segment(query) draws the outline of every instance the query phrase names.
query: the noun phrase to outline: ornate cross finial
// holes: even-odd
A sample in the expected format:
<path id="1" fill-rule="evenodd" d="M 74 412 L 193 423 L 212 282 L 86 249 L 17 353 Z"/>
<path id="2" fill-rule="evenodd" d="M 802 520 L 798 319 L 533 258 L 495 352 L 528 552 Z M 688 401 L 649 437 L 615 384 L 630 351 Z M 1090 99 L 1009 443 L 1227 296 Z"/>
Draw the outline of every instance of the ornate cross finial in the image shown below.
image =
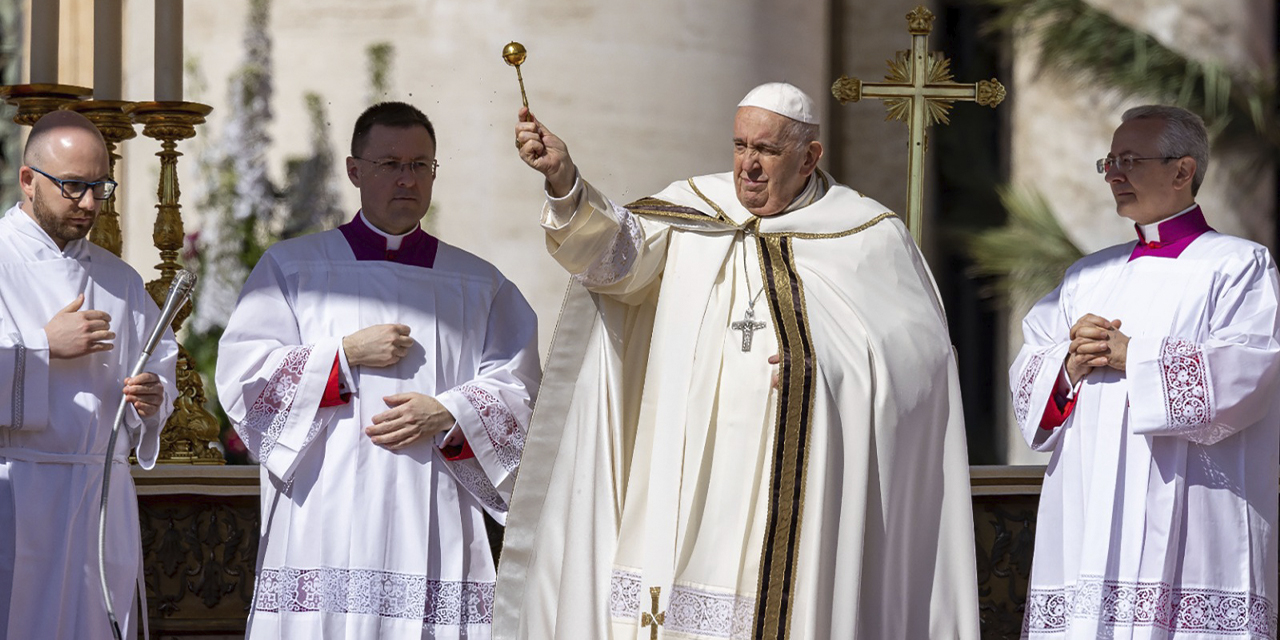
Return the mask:
<path id="1" fill-rule="evenodd" d="M 955 101 L 973 101 L 993 108 L 1002 102 L 1006 94 L 1005 88 L 994 78 L 973 84 L 954 83 L 950 68 L 950 60 L 940 54 L 928 52 L 928 38 L 935 15 L 925 7 L 919 6 L 906 16 L 912 40 L 912 50 L 898 52 L 894 59 L 888 61 L 889 73 L 882 83 L 865 83 L 856 78 L 843 76 L 832 85 L 832 94 L 843 104 L 860 101 L 863 97 L 882 99 L 888 111 L 888 118 L 904 121 L 909 128 L 909 182 L 907 200 L 907 224 L 918 245 L 923 239 L 924 154 L 927 147 L 927 128 L 933 124 L 947 124 L 949 110 Z"/>
<path id="2" fill-rule="evenodd" d="M 650 587 L 652 613 L 647 612 L 642 613 L 641 622 L 642 628 L 647 627 L 651 627 L 650 640 L 657 640 L 659 631 L 658 627 L 664 624 L 665 620 L 665 612 L 659 612 L 660 591 L 661 587 Z"/>

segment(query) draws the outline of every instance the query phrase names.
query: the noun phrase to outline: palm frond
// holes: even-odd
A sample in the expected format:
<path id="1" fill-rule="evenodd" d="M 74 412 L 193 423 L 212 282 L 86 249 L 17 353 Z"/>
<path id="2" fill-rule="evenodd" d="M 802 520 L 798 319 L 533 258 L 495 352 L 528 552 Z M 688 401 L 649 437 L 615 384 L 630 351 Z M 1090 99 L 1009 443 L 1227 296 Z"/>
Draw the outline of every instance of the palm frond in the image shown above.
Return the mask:
<path id="1" fill-rule="evenodd" d="M 1081 250 L 1072 242 L 1054 216 L 1051 206 L 1041 193 L 1033 188 L 1006 186 L 999 189 L 1000 198 L 1009 215 L 1006 225 L 974 234 L 969 237 L 969 253 L 974 260 L 973 275 L 996 276 L 997 280 L 992 292 L 1016 302 L 1037 300 L 1058 285 L 1068 267 L 1083 256 Z"/>

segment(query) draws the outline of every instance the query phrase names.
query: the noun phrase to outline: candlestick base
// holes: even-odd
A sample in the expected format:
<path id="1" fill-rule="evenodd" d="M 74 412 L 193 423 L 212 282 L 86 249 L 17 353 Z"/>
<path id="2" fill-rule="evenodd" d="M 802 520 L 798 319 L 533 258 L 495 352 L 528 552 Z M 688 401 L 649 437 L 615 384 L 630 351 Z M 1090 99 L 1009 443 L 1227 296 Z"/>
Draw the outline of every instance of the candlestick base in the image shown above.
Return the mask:
<path id="1" fill-rule="evenodd" d="M 19 125 L 31 126 L 42 116 L 67 104 L 88 99 L 93 93 L 92 88 L 70 85 L 50 84 L 0 85 L 0 99 L 4 99 L 9 104 L 17 107 L 18 111 L 12 120 Z"/>

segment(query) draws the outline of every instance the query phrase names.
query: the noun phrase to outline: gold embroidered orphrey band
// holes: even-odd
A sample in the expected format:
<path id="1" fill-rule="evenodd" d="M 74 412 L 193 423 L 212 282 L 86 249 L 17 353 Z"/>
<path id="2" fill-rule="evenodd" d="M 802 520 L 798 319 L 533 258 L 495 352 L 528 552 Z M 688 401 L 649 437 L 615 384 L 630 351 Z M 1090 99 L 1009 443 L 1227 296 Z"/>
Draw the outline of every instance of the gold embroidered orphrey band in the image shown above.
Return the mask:
<path id="1" fill-rule="evenodd" d="M 861 232 L 887 219 L 900 217 L 895 213 L 887 211 L 858 226 L 841 231 L 823 233 L 792 231 L 759 233 L 758 229 L 761 218 L 753 215 L 744 225 L 739 226 L 730 219 L 721 207 L 699 190 L 691 177 L 687 182 L 694 193 L 717 213 L 714 217 L 697 209 L 680 205 L 651 196 L 639 199 L 624 207 L 636 215 L 703 221 L 717 221 L 728 225 L 733 229 L 767 237 L 813 239 L 828 239 L 841 238 Z M 829 189 L 829 182 L 825 175 L 819 174 L 824 184 L 824 189 Z"/>
<path id="2" fill-rule="evenodd" d="M 797 568 L 808 456 L 815 391 L 815 360 L 811 330 L 808 325 L 803 289 L 793 258 L 790 238 L 760 236 L 758 240 L 761 265 L 781 354 L 777 416 L 770 474 L 769 506 L 760 566 L 753 637 L 757 640 L 784 640 L 789 637 L 791 605 L 794 601 L 794 580 Z"/>

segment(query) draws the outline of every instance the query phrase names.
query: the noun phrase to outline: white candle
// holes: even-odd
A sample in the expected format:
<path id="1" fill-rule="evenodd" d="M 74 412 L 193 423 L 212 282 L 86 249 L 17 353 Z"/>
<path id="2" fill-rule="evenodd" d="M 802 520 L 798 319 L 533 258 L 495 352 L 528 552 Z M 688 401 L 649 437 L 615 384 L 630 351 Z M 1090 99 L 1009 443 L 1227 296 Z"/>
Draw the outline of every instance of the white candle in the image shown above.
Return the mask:
<path id="1" fill-rule="evenodd" d="M 122 9 L 121 0 L 94 0 L 94 98 L 98 100 L 120 100 L 122 96 Z"/>
<path id="2" fill-rule="evenodd" d="M 182 0 L 155 0 L 155 100 L 160 101 L 181 101 L 183 97 L 183 5 Z"/>
<path id="3" fill-rule="evenodd" d="M 59 24 L 60 0 L 32 0 L 31 5 L 30 71 L 29 83 L 56 84 L 58 80 Z"/>

